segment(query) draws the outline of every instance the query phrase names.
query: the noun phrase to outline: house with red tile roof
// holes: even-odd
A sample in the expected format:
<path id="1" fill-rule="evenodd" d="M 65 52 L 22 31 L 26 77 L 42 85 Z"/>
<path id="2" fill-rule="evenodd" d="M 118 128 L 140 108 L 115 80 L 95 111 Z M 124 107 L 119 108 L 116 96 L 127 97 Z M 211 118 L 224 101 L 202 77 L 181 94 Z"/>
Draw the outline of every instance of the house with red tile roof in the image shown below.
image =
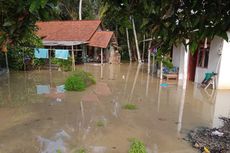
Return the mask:
<path id="1" fill-rule="evenodd" d="M 79 62 L 83 60 L 84 61 L 100 61 L 101 59 L 108 62 L 110 57 L 111 52 L 113 52 L 117 45 L 115 37 L 114 33 L 110 31 L 104 31 L 100 20 L 77 20 L 73 21 L 59 21 L 37 22 L 36 24 L 38 28 L 37 35 L 42 38 L 43 43 L 46 48 L 53 49 L 69 49 L 74 55 L 75 61 Z M 102 55 L 104 56 L 99 56 Z"/>

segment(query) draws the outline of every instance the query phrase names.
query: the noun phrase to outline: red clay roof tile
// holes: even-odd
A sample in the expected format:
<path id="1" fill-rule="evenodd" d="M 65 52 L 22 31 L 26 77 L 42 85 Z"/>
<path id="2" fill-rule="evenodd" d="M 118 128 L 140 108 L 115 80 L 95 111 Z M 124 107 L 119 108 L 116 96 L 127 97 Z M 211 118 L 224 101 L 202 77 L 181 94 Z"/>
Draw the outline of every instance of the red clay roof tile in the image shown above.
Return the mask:
<path id="1" fill-rule="evenodd" d="M 97 31 L 90 40 L 89 42 L 89 46 L 104 48 L 108 48 L 107 47 L 113 35 L 113 32 L 105 31 Z"/>
<path id="2" fill-rule="evenodd" d="M 101 23 L 101 21 L 99 20 L 83 20 L 79 21 L 57 21 L 41 22 L 37 22 L 38 29 L 37 33 L 41 38 L 45 38 L 42 40 L 53 41 L 84 41 L 86 42 L 90 40 L 90 39 L 99 27 Z"/>

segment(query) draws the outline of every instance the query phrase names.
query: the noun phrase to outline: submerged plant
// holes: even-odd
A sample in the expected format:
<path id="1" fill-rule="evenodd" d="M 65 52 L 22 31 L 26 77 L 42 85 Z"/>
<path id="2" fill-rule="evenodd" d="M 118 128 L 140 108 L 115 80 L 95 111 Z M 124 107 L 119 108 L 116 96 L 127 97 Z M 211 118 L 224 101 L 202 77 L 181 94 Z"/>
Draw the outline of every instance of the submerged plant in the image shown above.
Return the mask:
<path id="1" fill-rule="evenodd" d="M 62 153 L 62 151 L 60 150 L 56 150 L 56 153 Z"/>
<path id="2" fill-rule="evenodd" d="M 96 83 L 96 82 L 92 74 L 89 73 L 82 70 L 77 70 L 75 73 L 70 76 L 69 76 L 65 82 L 65 89 L 68 91 L 81 91 L 85 90 L 85 88 L 91 85 Z"/>
<path id="3" fill-rule="evenodd" d="M 80 149 L 75 153 L 86 153 L 85 149 L 81 148 L 82 149 Z"/>
<path id="4" fill-rule="evenodd" d="M 147 153 L 146 148 L 143 142 L 142 142 L 139 140 L 135 139 L 133 140 L 128 153 Z"/>
<path id="5" fill-rule="evenodd" d="M 123 108 L 129 110 L 133 110 L 137 109 L 137 106 L 134 104 L 128 103 L 124 105 Z"/>
<path id="6" fill-rule="evenodd" d="M 99 121 L 97 121 L 96 125 L 99 127 L 104 127 L 105 125 L 105 123 L 101 120 Z"/>

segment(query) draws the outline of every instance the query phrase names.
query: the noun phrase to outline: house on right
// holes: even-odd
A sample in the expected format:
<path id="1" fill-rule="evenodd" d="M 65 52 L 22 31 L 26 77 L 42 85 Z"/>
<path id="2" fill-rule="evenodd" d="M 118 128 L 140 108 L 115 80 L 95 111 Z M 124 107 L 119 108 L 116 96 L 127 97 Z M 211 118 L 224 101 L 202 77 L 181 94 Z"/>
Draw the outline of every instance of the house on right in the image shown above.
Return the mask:
<path id="1" fill-rule="evenodd" d="M 213 73 L 211 72 L 217 73 L 217 75 L 215 81 L 215 88 L 218 89 L 230 89 L 230 41 L 227 42 L 227 41 L 217 36 L 215 36 L 213 40 L 209 41 L 206 43 L 201 43 L 198 48 L 195 54 L 193 55 L 188 51 L 186 51 L 185 46 L 182 44 L 173 47 L 173 51 L 172 60 L 174 66 L 179 67 L 179 79 L 187 79 L 193 81 L 197 83 L 201 83 L 205 76 L 205 73 Z M 230 32 L 227 32 L 229 40 L 230 40 Z"/>

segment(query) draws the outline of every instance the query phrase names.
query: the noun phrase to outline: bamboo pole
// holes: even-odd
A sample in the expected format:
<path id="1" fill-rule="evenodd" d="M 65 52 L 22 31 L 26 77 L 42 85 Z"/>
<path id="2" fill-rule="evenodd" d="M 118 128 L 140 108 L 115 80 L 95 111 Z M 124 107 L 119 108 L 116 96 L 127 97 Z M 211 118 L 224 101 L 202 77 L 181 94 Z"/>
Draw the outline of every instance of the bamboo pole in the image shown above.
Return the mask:
<path id="1" fill-rule="evenodd" d="M 126 28 L 127 42 L 128 50 L 129 54 L 130 62 L 132 62 L 132 55 L 130 47 L 129 35 L 128 28 Z"/>
<path id="2" fill-rule="evenodd" d="M 82 20 L 82 0 L 80 0 L 79 3 L 79 20 Z"/>
<path id="3" fill-rule="evenodd" d="M 132 18 L 133 29 L 135 41 L 137 54 L 138 58 L 138 62 L 139 64 L 142 63 L 141 60 L 139 48 L 137 37 L 135 25 L 134 19 Z"/>
<path id="4" fill-rule="evenodd" d="M 150 51 L 151 47 L 152 41 L 149 42 L 148 51 L 148 74 L 150 74 L 150 70 L 151 58 L 151 49 Z"/>

